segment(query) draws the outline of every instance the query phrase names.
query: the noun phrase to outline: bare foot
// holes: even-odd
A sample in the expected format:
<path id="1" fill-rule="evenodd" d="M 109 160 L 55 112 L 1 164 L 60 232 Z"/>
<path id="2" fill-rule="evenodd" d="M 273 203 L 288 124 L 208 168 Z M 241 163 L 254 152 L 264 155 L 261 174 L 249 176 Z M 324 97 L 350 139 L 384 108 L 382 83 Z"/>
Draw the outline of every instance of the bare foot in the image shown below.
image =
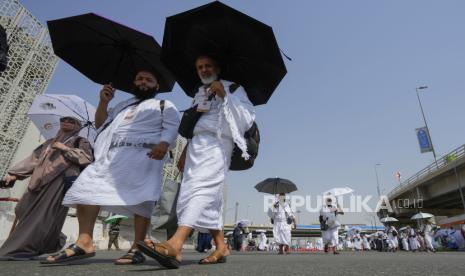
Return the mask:
<path id="1" fill-rule="evenodd" d="M 124 258 L 122 257 L 120 258 L 116 260 L 115 259 L 115 263 L 120 264 L 128 264 L 133 262 L 133 260 L 128 258 Z M 131 252 L 133 253 L 135 250 L 139 250 L 136 248 L 131 248 L 128 252 L 128 253 Z"/>

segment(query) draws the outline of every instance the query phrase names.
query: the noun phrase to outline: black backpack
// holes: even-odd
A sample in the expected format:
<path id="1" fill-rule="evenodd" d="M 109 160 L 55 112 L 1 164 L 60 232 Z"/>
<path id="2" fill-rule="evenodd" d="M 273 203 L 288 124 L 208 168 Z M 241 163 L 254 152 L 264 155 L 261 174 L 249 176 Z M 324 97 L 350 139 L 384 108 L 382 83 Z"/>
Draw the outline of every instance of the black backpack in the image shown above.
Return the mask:
<path id="1" fill-rule="evenodd" d="M 4 71 L 6 69 L 8 60 L 7 57 L 9 48 L 7 42 L 7 37 L 5 29 L 0 25 L 0 72 Z"/>
<path id="2" fill-rule="evenodd" d="M 247 161 L 242 156 L 242 152 L 240 148 L 235 144 L 231 157 L 230 170 L 235 171 L 246 170 L 252 167 L 256 158 L 258 154 L 260 139 L 260 135 L 258 127 L 255 121 L 249 130 L 245 132 L 244 137 L 246 141 L 247 145 L 247 152 L 250 157 Z"/>
<path id="3" fill-rule="evenodd" d="M 235 144 L 234 148 L 233 148 L 230 166 L 229 170 L 235 171 L 246 170 L 253 167 L 255 159 L 258 155 L 259 146 L 260 140 L 260 135 L 258 127 L 255 121 L 254 121 L 251 127 L 245 132 L 244 137 L 247 144 L 247 152 L 250 157 L 247 161 L 242 156 L 242 152 L 240 148 Z M 234 93 L 239 86 L 238 84 L 232 84 L 229 88 L 230 93 Z"/>

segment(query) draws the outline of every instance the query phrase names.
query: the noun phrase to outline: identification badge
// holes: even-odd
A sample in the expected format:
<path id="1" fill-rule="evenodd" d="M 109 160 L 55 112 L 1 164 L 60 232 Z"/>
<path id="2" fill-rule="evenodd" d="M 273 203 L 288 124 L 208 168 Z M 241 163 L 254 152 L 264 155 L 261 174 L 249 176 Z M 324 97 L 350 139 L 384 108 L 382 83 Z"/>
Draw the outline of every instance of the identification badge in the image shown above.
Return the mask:
<path id="1" fill-rule="evenodd" d="M 196 105 L 197 103 L 197 111 L 200 112 L 207 112 L 211 109 L 211 105 L 212 103 L 211 98 L 209 101 L 209 97 L 210 93 L 209 93 L 205 90 L 204 89 L 204 93 L 197 93 L 195 96 L 194 101 Z"/>
<path id="2" fill-rule="evenodd" d="M 129 111 L 125 114 L 124 120 L 127 121 L 132 120 L 136 112 L 136 107 L 131 107 Z"/>
<path id="3" fill-rule="evenodd" d="M 197 111 L 200 112 L 208 112 L 211 108 L 212 101 L 207 99 L 206 99 L 203 101 L 199 102 L 198 106 L 197 107 Z"/>

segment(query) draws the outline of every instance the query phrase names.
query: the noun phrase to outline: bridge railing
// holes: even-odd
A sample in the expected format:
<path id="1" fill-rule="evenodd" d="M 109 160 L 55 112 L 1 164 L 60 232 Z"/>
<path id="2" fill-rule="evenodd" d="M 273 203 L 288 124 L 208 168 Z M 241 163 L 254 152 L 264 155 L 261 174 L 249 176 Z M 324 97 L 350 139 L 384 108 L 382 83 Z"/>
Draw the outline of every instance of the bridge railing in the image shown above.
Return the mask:
<path id="1" fill-rule="evenodd" d="M 401 191 L 406 191 L 414 187 L 417 182 L 421 179 L 437 171 L 453 162 L 465 157 L 465 145 L 463 145 L 443 156 L 439 159 L 418 172 L 414 175 L 402 182 L 388 194 L 388 198 L 392 198 L 395 195 Z"/>

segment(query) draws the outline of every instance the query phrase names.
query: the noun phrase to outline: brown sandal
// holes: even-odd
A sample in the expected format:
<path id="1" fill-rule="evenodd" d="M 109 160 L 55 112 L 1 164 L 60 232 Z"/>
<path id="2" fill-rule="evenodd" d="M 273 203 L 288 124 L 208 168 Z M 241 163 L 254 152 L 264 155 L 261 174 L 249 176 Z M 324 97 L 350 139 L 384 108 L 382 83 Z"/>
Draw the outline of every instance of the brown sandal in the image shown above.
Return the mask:
<path id="1" fill-rule="evenodd" d="M 145 254 L 156 260 L 159 264 L 165 267 L 170 269 L 174 269 L 179 268 L 180 262 L 176 259 L 177 251 L 166 242 L 162 243 L 155 243 L 152 241 L 150 241 L 153 247 L 153 248 L 149 246 L 142 241 L 138 241 L 137 244 L 140 250 Z"/>
<path id="2" fill-rule="evenodd" d="M 199 264 L 202 265 L 208 265 L 213 264 L 226 263 L 227 259 L 225 255 L 224 257 L 219 251 L 216 251 L 212 253 L 212 254 L 205 258 L 199 261 Z M 208 261 L 205 261 L 206 260 Z"/>

